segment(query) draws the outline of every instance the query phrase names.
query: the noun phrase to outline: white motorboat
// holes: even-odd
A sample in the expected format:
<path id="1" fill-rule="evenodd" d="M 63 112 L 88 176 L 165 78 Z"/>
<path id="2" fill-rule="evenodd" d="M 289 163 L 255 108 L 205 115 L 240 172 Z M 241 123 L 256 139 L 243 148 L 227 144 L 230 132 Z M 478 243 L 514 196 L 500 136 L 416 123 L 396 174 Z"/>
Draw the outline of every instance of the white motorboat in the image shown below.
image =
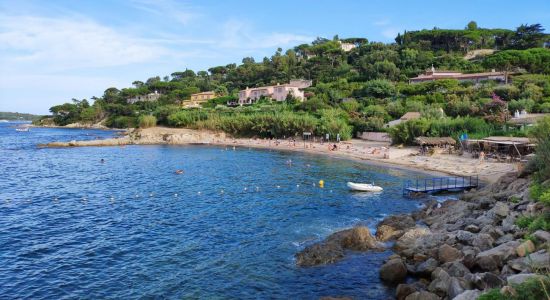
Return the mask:
<path id="1" fill-rule="evenodd" d="M 375 184 L 363 183 L 359 183 L 347 182 L 347 186 L 352 190 L 356 191 L 373 192 L 379 192 L 383 190 L 383 188 L 379 186 L 373 185 Z"/>
<path id="2" fill-rule="evenodd" d="M 21 132 L 25 132 L 29 131 L 29 127 L 19 127 L 15 129 L 16 131 Z"/>

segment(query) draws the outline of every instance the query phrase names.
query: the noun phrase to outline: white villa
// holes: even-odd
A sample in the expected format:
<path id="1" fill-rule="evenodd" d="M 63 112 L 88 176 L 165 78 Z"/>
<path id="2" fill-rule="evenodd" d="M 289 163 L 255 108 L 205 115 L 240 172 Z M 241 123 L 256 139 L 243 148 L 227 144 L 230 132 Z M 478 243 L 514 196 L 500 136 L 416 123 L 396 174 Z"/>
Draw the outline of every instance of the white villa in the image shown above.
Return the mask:
<path id="1" fill-rule="evenodd" d="M 340 41 L 337 41 L 340 43 L 340 47 L 344 52 L 348 52 L 352 50 L 357 47 L 357 45 L 352 43 L 344 43 Z"/>
<path id="2" fill-rule="evenodd" d="M 158 100 L 160 98 L 161 94 L 159 94 L 156 90 L 154 93 L 150 93 L 146 95 L 138 95 L 135 97 L 134 97 L 127 99 L 127 101 L 130 105 L 131 104 L 142 101 L 148 101 L 150 102 Z"/>
<path id="3" fill-rule="evenodd" d="M 277 101 L 284 101 L 289 94 L 302 101 L 305 99 L 303 89 L 311 86 L 312 82 L 311 80 L 292 80 L 287 84 L 282 85 L 278 84 L 274 86 L 267 86 L 255 88 L 247 88 L 239 92 L 239 105 L 252 104 L 262 97 L 267 97 Z"/>

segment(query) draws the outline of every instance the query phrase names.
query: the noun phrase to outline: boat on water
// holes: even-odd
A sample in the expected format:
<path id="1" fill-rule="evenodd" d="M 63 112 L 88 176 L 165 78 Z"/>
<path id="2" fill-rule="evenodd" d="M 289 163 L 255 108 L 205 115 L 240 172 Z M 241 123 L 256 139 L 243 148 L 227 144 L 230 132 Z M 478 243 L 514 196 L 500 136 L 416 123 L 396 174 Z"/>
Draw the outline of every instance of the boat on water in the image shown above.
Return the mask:
<path id="1" fill-rule="evenodd" d="M 16 131 L 21 132 L 27 132 L 29 131 L 29 127 L 19 127 L 15 129 Z"/>
<path id="2" fill-rule="evenodd" d="M 347 187 L 354 191 L 373 192 L 379 192 L 383 190 L 383 188 L 379 186 L 373 185 L 375 184 L 365 183 L 359 183 L 347 182 Z"/>

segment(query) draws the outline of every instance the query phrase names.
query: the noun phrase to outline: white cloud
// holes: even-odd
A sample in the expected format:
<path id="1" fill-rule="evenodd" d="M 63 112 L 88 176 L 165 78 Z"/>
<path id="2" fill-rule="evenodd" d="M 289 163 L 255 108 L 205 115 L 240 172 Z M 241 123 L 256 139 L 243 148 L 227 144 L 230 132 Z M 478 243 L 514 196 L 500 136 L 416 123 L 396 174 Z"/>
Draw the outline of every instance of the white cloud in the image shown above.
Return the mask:
<path id="1" fill-rule="evenodd" d="M 173 20 L 182 24 L 187 24 L 200 16 L 201 14 L 196 12 L 190 5 L 184 3 L 178 2 L 171 0 L 132 0 L 132 6 L 143 11 L 154 14 L 160 16 L 169 18 Z"/>
<path id="2" fill-rule="evenodd" d="M 226 48 L 253 49 L 283 47 L 299 43 L 310 42 L 315 39 L 314 37 L 289 33 L 280 33 L 276 32 L 268 33 L 255 32 L 251 24 L 235 20 L 230 20 L 224 24 L 223 29 L 222 37 L 219 45 Z"/>
<path id="3" fill-rule="evenodd" d="M 115 66 L 148 61 L 168 51 L 164 48 L 146 41 L 132 38 L 127 35 L 85 19 L 66 19 L 24 16 L 12 16 L 8 17 L 0 17 L 0 51 L 3 55 L 0 61 L 5 66 L 11 65 L 17 68 L 24 66 L 31 67 L 42 67 L 44 71 L 54 71 L 87 67 L 102 67 Z"/>

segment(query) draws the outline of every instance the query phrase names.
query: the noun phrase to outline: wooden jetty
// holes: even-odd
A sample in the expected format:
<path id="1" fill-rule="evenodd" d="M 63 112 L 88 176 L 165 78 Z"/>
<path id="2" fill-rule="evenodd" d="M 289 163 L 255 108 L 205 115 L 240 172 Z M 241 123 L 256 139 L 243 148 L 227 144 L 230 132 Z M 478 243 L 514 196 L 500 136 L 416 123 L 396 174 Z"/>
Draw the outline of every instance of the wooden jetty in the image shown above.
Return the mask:
<path id="1" fill-rule="evenodd" d="M 464 176 L 446 177 L 426 178 L 411 180 L 406 180 L 403 185 L 403 194 L 407 195 L 411 193 L 434 193 L 446 191 L 462 191 L 471 189 L 479 187 L 479 179 L 477 175 L 475 176 Z"/>

